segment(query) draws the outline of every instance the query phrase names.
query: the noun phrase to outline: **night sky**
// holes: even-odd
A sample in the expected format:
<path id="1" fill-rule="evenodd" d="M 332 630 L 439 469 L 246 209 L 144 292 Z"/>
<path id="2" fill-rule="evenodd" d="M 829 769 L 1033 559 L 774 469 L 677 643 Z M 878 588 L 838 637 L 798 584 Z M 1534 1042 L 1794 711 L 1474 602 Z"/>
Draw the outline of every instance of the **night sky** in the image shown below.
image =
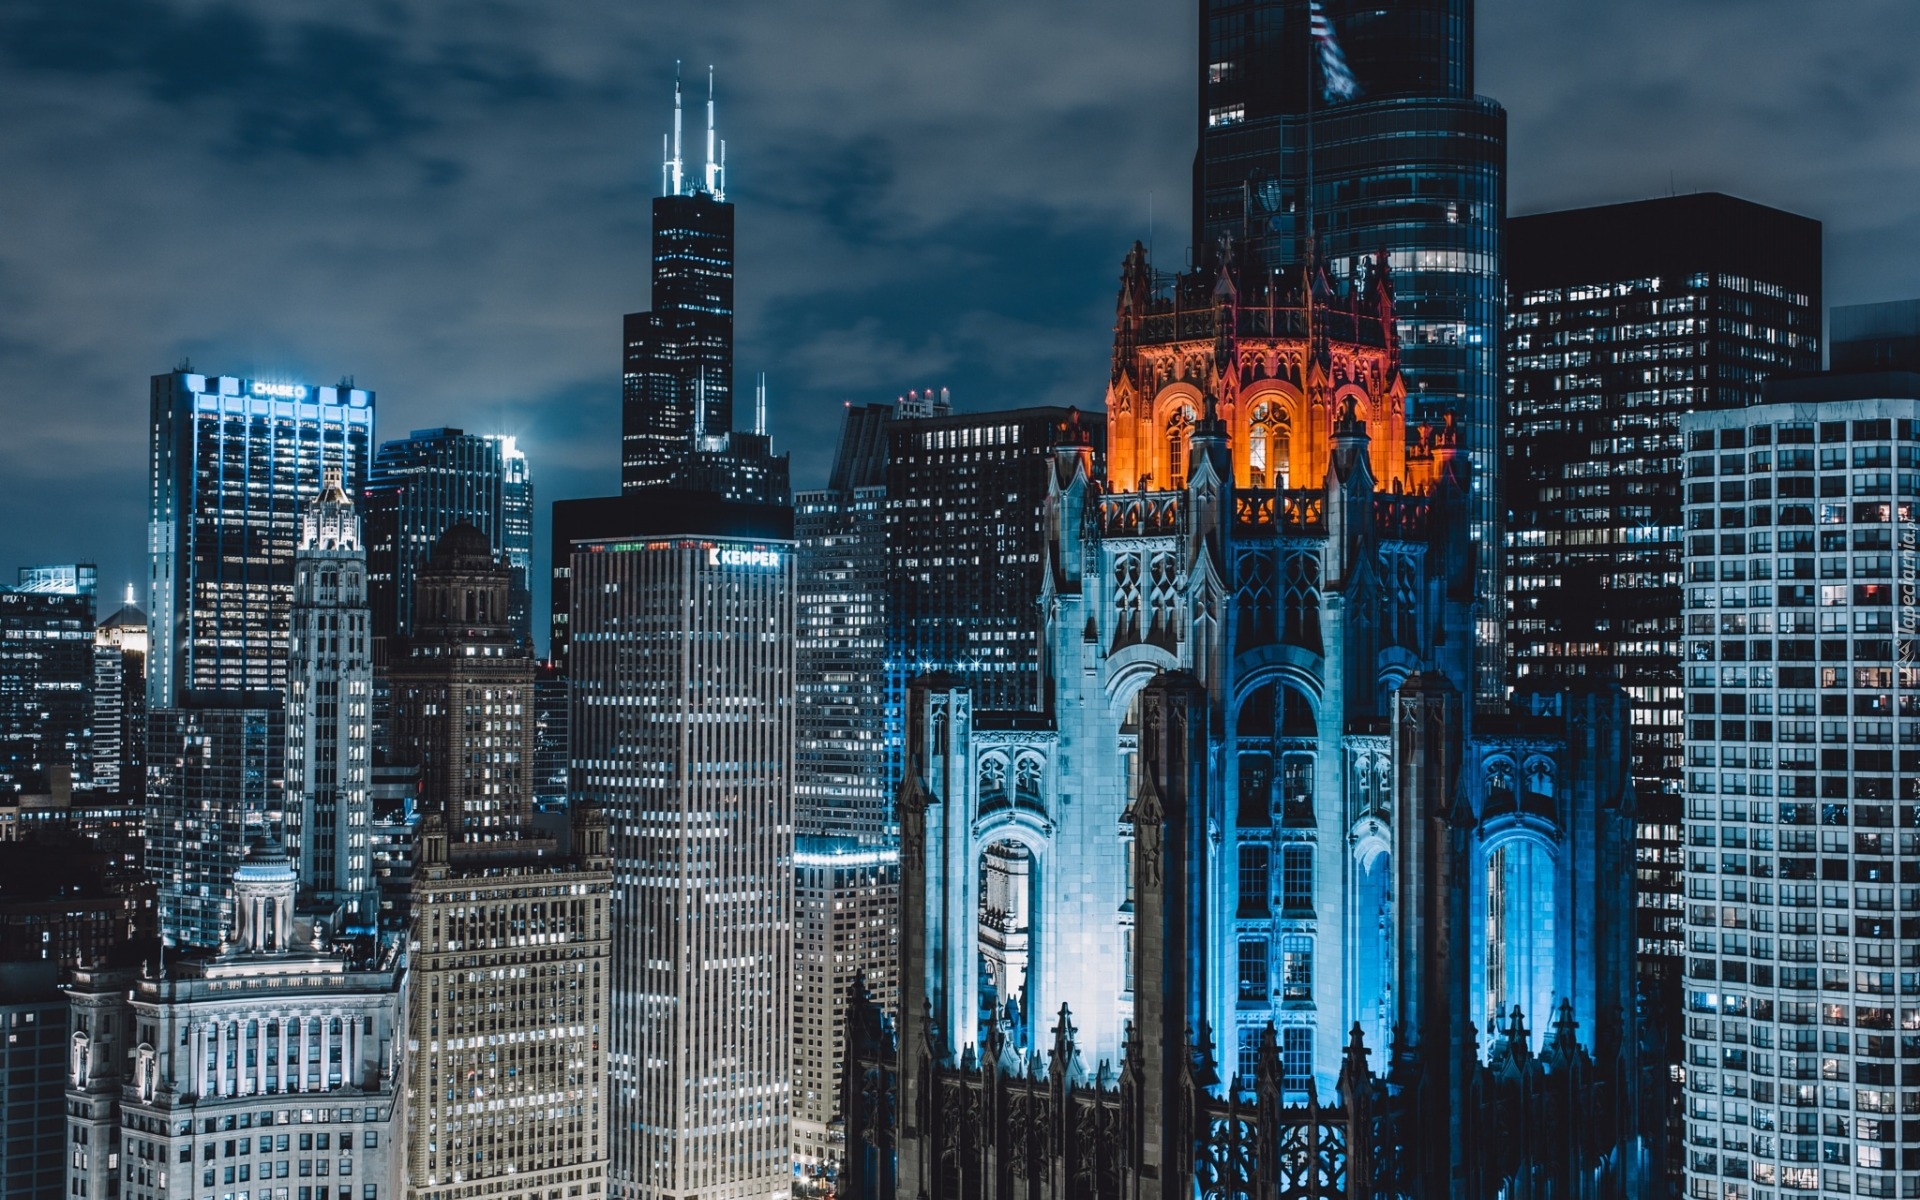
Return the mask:
<path id="1" fill-rule="evenodd" d="M 379 437 L 442 424 L 519 435 L 536 475 L 544 563 L 547 501 L 617 491 L 620 314 L 648 307 L 649 198 L 657 191 L 676 57 L 686 62 L 690 129 L 702 125 L 706 66 L 713 63 L 739 230 L 737 392 L 748 402 L 754 372 L 768 372 L 775 448 L 793 451 L 796 487 L 823 483 L 844 402 L 885 401 L 911 387 L 948 385 L 963 411 L 1034 403 L 1101 404 L 1119 259 L 1152 225 L 1160 266 L 1179 267 L 1186 253 L 1194 96 L 1191 0 L 952 0 L 936 5 L 875 0 L 492 2 L 0 0 L 0 583 L 21 563 L 99 561 L 105 611 L 128 580 L 144 580 L 148 377 L 190 357 L 197 371 L 331 384 L 346 374 L 378 392 Z M 1829 305 L 1920 295 L 1920 7 L 1911 0 L 1627 0 L 1613 3 L 1480 0 L 1478 86 L 1510 113 L 1510 213 L 1718 189 L 1824 221 Z"/>

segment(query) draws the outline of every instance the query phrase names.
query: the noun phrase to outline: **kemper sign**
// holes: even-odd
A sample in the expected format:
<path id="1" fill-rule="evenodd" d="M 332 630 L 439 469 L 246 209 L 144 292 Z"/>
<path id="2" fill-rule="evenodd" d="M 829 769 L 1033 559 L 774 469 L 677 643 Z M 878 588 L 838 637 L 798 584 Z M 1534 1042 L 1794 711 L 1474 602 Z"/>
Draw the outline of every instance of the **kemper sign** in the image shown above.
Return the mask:
<path id="1" fill-rule="evenodd" d="M 766 567 L 771 568 L 780 566 L 780 556 L 777 551 L 758 549 L 745 549 L 718 547 L 709 547 L 707 560 L 709 565 Z"/>

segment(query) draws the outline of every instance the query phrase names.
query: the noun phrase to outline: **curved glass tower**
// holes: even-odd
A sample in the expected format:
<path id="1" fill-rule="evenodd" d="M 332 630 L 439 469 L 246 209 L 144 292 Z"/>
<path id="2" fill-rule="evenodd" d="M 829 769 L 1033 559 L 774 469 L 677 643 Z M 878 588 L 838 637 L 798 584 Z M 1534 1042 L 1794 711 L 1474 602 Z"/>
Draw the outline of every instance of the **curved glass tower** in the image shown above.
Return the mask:
<path id="1" fill-rule="evenodd" d="M 1472 0 L 1200 0 L 1198 151 L 1194 173 L 1194 254 L 1203 261 L 1228 237 L 1273 272 L 1298 272 L 1310 256 L 1336 279 L 1357 273 L 1360 260 L 1385 248 L 1393 266 L 1402 365 L 1415 409 L 1453 408 L 1466 431 L 1475 476 L 1472 531 L 1477 547 L 1478 595 L 1498 597 L 1498 510 L 1493 482 L 1499 425 L 1497 344 L 1503 320 L 1502 228 L 1505 214 L 1506 117 L 1498 102 L 1474 95 Z M 1479 613 L 1479 700 L 1499 697 L 1504 673 L 1497 603 Z"/>

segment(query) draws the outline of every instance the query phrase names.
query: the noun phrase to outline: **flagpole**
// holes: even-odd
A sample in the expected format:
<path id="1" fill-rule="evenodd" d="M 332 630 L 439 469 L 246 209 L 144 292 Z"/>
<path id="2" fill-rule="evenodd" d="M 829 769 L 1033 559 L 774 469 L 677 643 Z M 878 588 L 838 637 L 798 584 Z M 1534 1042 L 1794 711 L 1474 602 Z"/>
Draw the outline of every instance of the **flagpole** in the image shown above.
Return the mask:
<path id="1" fill-rule="evenodd" d="M 1303 389 L 1310 388 L 1309 374 L 1315 350 L 1314 335 L 1313 271 L 1316 252 L 1316 222 L 1314 152 L 1314 66 L 1317 55 L 1316 38 L 1314 27 L 1314 0 L 1306 0 L 1305 9 L 1308 18 L 1304 43 L 1307 61 L 1303 77 L 1306 88 L 1304 115 L 1306 168 L 1306 195 L 1305 200 L 1306 234 L 1302 260 L 1307 349 L 1302 376 Z M 1308 401 L 1312 398 L 1309 390 Z"/>

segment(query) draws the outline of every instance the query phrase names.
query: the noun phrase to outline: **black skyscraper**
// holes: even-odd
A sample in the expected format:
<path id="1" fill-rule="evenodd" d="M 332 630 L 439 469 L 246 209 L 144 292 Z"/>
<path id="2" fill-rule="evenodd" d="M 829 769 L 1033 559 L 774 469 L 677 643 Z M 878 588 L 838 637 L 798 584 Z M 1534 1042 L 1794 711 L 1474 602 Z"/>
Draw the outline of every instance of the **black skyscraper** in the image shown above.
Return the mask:
<path id="1" fill-rule="evenodd" d="M 1511 221 L 1504 489 L 1509 522 L 1505 558 L 1509 664 L 1515 686 L 1524 689 L 1547 677 L 1572 673 L 1616 680 L 1634 702 L 1633 750 L 1640 847 L 1638 946 L 1643 970 L 1675 977 L 1681 958 L 1682 615 L 1682 413 L 1757 403 L 1764 377 L 1818 369 L 1821 302 L 1821 227 L 1817 221 L 1711 192 L 1523 217 Z M 1753 544 L 1752 577 L 1768 590 L 1771 497 L 1738 497 L 1760 501 L 1727 538 Z M 1772 615 L 1745 612 L 1753 584 L 1741 580 L 1739 605 L 1721 615 L 1746 626 Z"/>
<path id="2" fill-rule="evenodd" d="M 1813 558 L 1773 558 L 1800 534 L 1775 533 L 1772 482 L 1722 484 L 1683 477 L 1682 415 L 1757 403 L 1766 375 L 1814 370 L 1820 362 L 1821 232 L 1819 222 L 1723 195 L 1704 193 L 1515 218 L 1510 223 L 1504 463 L 1501 479 L 1508 519 L 1504 546 L 1509 667 L 1517 690 L 1571 674 L 1617 681 L 1629 694 L 1636 833 L 1636 964 L 1655 1018 L 1666 1027 L 1668 1061 L 1679 1062 L 1684 853 L 1711 869 L 1716 852 L 1682 848 L 1683 798 L 1689 770 L 1697 788 L 1722 778 L 1719 759 L 1682 764 L 1685 721 L 1729 735 L 1748 730 L 1747 700 L 1723 729 L 1712 714 L 1683 714 L 1683 634 L 1755 635 L 1731 645 L 1772 671 L 1775 575 L 1813 569 Z M 1682 501 L 1704 495 L 1723 501 L 1713 528 L 1683 529 Z M 1755 557 L 1699 566 L 1683 581 L 1683 550 Z M 1752 703 L 1754 738 L 1771 726 L 1773 697 Z M 1717 680 L 1718 662 L 1684 664 Z M 1728 772 L 1729 788 L 1746 789 L 1750 776 Z M 1682 1147 L 1676 1107 L 1670 1153 Z M 1764 768 L 1772 751 L 1761 748 L 1751 762 Z M 1781 478 L 1779 497 L 1804 483 Z M 1693 824 L 1688 846 L 1703 845 Z"/>
<path id="3" fill-rule="evenodd" d="M 671 485 L 702 435 L 726 434 L 733 426 L 733 349 L 734 207 L 724 199 L 724 155 L 716 159 L 710 84 L 706 168 L 699 179 L 683 169 L 680 141 L 682 112 L 676 85 L 673 143 L 663 166 L 663 194 L 653 201 L 652 310 L 624 318 L 622 491 Z"/>
<path id="4" fill-rule="evenodd" d="M 1472 0 L 1203 0 L 1200 10 L 1198 139 L 1194 178 L 1194 257 L 1205 260 L 1228 237 L 1266 269 L 1296 276 L 1309 257 L 1309 215 L 1319 239 L 1311 258 L 1336 278 L 1356 274 L 1362 260 L 1383 249 L 1391 255 L 1403 370 L 1417 405 L 1452 408 L 1462 420 L 1476 477 L 1472 534 L 1479 546 L 1479 594 L 1497 596 L 1498 509 L 1492 477 L 1499 422 L 1497 399 L 1506 118 L 1498 102 L 1474 95 Z M 1479 613 L 1482 669 L 1477 688 L 1483 701 L 1497 696 L 1501 682 L 1497 605 Z"/>
<path id="5" fill-rule="evenodd" d="M 1028 711 L 1039 705 L 1040 613 L 1046 555 L 1044 511 L 1056 447 L 1091 445 L 1095 470 L 1104 462 L 1104 415 L 1051 406 L 894 419 L 887 424 L 886 524 L 889 697 L 898 702 L 912 677 L 940 671 L 971 686 L 981 710 Z"/>

